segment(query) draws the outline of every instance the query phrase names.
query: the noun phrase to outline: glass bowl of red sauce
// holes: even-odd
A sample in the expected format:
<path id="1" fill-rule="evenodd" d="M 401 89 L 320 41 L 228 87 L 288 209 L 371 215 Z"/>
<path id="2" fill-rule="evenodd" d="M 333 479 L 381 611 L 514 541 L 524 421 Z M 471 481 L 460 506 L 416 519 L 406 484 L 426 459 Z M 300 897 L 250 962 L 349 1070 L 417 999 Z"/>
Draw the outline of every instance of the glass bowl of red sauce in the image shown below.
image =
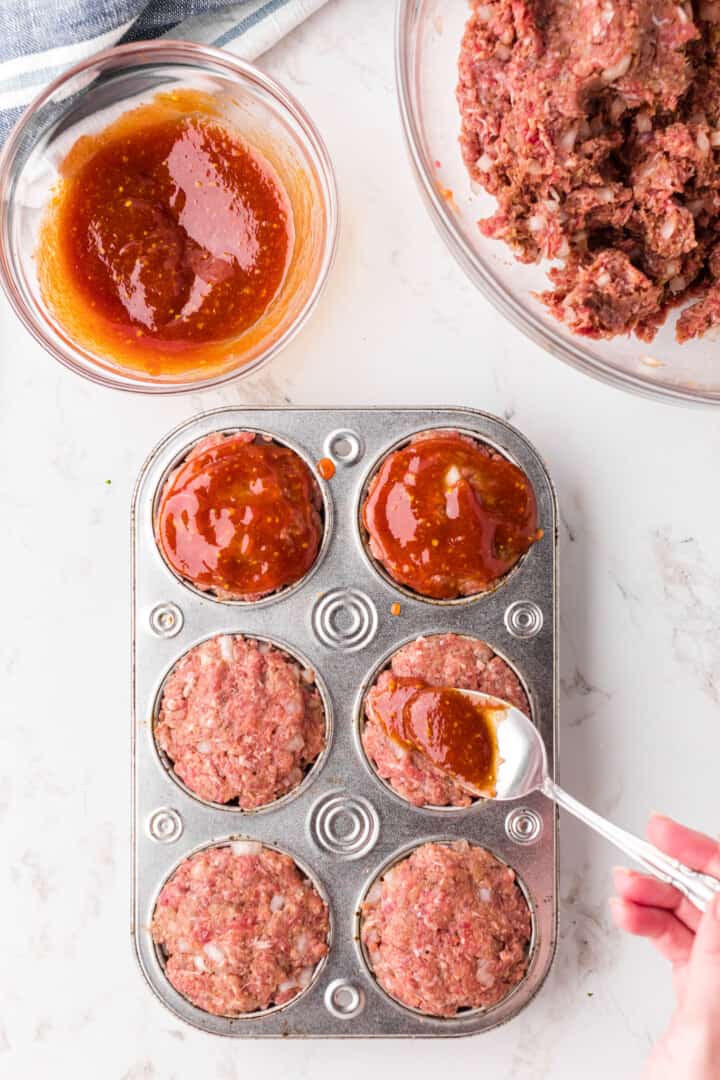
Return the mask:
<path id="1" fill-rule="evenodd" d="M 168 393 L 211 387 L 255 370 L 291 340 L 314 309 L 333 261 L 338 221 L 336 184 L 328 152 L 308 115 L 286 91 L 254 67 L 222 51 L 191 43 L 162 41 L 124 45 L 90 58 L 55 81 L 28 109 L 8 139 L 0 158 L 0 281 L 16 313 L 33 336 L 62 364 L 100 384 L 127 390 Z"/>

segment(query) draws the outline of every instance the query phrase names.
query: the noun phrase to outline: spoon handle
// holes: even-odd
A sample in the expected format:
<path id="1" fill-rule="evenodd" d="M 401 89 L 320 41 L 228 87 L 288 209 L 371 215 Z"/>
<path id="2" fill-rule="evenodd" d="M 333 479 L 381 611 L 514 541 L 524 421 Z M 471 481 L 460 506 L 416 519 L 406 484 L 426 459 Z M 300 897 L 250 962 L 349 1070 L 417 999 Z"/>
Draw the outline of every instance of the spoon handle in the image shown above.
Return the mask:
<path id="1" fill-rule="evenodd" d="M 670 857 L 649 843 L 618 827 L 574 798 L 550 779 L 546 777 L 541 788 L 542 792 L 569 812 L 584 822 L 636 861 L 658 879 L 672 885 L 692 902 L 700 911 L 704 911 L 720 888 L 720 880 L 690 868 Z"/>

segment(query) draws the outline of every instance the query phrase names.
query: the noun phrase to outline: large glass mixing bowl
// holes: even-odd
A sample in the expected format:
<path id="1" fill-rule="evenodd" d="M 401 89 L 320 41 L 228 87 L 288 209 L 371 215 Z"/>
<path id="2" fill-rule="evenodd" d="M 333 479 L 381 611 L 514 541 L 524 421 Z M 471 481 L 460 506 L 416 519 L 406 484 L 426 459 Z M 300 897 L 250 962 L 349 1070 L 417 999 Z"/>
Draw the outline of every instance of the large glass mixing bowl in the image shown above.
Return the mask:
<path id="1" fill-rule="evenodd" d="M 460 122 L 455 98 L 458 53 L 469 8 L 462 0 L 398 0 L 396 34 L 396 63 L 399 100 L 410 155 L 426 202 L 437 227 L 460 264 L 486 297 L 528 337 L 577 369 L 611 384 L 665 400 L 720 405 L 720 334 L 712 331 L 702 339 L 680 345 L 675 341 L 673 313 L 650 345 L 630 336 L 599 342 L 577 337 L 549 316 L 533 293 L 547 287 L 546 265 L 521 265 L 502 242 L 483 237 L 476 222 L 492 212 L 496 201 L 471 182 L 461 157 L 458 141 Z"/>

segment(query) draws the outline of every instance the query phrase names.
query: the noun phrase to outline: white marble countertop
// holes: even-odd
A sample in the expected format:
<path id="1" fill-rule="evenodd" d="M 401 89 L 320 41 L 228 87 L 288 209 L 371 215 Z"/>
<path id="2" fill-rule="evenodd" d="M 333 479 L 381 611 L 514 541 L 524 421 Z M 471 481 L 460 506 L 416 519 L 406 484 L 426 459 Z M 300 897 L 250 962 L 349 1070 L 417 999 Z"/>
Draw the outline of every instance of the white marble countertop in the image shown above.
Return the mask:
<path id="1" fill-rule="evenodd" d="M 717 775 L 720 686 L 720 553 L 716 483 L 720 436 L 717 413 L 653 404 L 586 379 L 529 343 L 496 314 L 464 277 L 440 241 L 418 197 L 402 143 L 394 93 L 390 0 L 332 2 L 260 62 L 297 94 L 323 131 L 338 170 L 343 222 L 337 263 L 318 311 L 299 339 L 260 375 L 221 391 L 163 399 L 123 395 L 95 387 L 67 373 L 34 344 L 0 303 L 0 505 L 4 583 L 1 620 L 0 822 L 3 856 L 0 874 L 0 1075 L 17 1080 L 164 1080 L 269 1078 L 364 1080 L 405 1069 L 419 1080 L 449 1069 L 504 1078 L 633 1077 L 671 1008 L 669 973 L 644 942 L 622 939 L 610 926 L 607 905 L 614 852 L 571 820 L 561 820 L 561 929 L 556 964 L 541 994 L 512 1024 L 477 1038 L 452 1042 L 256 1043 L 212 1038 L 182 1025 L 154 999 L 138 971 L 130 943 L 129 503 L 135 476 L 149 449 L 170 426 L 197 411 L 223 404 L 463 404 L 505 415 L 534 441 L 554 476 L 561 504 L 561 778 L 574 793 L 636 831 L 654 806 L 713 832 L 718 827 Z"/>

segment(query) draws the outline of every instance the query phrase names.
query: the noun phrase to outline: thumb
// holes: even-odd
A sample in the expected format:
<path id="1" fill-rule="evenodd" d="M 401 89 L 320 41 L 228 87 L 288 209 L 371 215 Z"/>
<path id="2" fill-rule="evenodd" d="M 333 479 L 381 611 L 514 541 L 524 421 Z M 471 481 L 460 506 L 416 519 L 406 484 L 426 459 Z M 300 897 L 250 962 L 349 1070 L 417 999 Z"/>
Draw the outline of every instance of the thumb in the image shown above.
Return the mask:
<path id="1" fill-rule="evenodd" d="M 693 1017 L 720 1027 L 720 893 L 718 893 L 708 906 L 698 927 L 690 958 L 687 987 L 686 1006 Z"/>

